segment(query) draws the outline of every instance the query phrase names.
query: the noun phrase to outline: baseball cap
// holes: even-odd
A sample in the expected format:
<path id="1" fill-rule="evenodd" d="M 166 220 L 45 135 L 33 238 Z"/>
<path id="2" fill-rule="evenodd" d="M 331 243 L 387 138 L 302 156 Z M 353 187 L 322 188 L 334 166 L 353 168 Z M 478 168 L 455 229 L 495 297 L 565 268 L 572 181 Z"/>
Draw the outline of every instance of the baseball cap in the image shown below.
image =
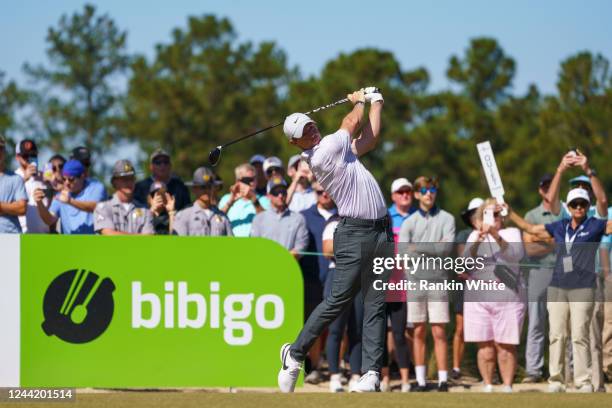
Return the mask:
<path id="1" fill-rule="evenodd" d="M 572 186 L 579 183 L 585 183 L 591 185 L 591 182 L 589 177 L 585 175 L 581 175 L 581 176 L 576 177 L 569 180 L 570 187 L 571 186 Z"/>
<path id="2" fill-rule="evenodd" d="M 157 157 L 164 156 L 170 159 L 170 155 L 164 150 L 160 148 L 158 148 L 154 150 L 150 156 L 150 162 L 153 162 Z"/>
<path id="3" fill-rule="evenodd" d="M 484 203 L 483 199 L 479 197 L 474 197 L 476 198 L 471 199 L 466 209 L 461 212 L 461 217 L 465 224 L 469 226 L 471 225 L 470 218 L 473 212 L 477 209 Z"/>
<path id="4" fill-rule="evenodd" d="M 541 187 L 551 182 L 553 178 L 553 175 L 549 173 L 546 173 L 541 177 L 539 181 L 538 186 Z"/>
<path id="5" fill-rule="evenodd" d="M 151 185 L 149 190 L 149 194 L 151 194 L 163 188 L 167 189 L 166 183 L 159 181 L 154 181 Z"/>
<path id="6" fill-rule="evenodd" d="M 412 183 L 411 183 L 405 178 L 398 178 L 393 181 L 391 187 L 391 193 L 394 193 L 398 191 L 404 187 L 407 187 L 411 189 L 413 188 Z"/>
<path id="7" fill-rule="evenodd" d="M 211 169 L 207 167 L 198 167 L 194 172 L 192 181 L 184 183 L 188 186 L 202 186 L 221 185 L 222 183 Z"/>
<path id="8" fill-rule="evenodd" d="M 25 156 L 34 156 L 38 154 L 38 150 L 35 142 L 31 139 L 25 139 L 16 145 L 16 155 Z"/>
<path id="9" fill-rule="evenodd" d="M 301 113 L 293 113 L 286 118 L 283 125 L 283 130 L 286 136 L 289 140 L 293 139 L 297 139 L 301 138 L 304 126 L 309 123 L 317 123 L 305 114 Z"/>
<path id="10" fill-rule="evenodd" d="M 297 166 L 298 163 L 301 159 L 301 155 L 297 154 L 298 155 L 294 155 L 289 158 L 288 163 L 287 170 L 294 166 Z"/>
<path id="11" fill-rule="evenodd" d="M 269 156 L 271 157 L 266 158 L 263 163 L 263 171 L 265 172 L 271 167 L 278 167 L 282 169 L 283 167 L 282 161 L 278 157 L 274 156 Z"/>
<path id="12" fill-rule="evenodd" d="M 279 177 L 273 177 L 267 184 L 266 190 L 268 194 L 269 193 L 275 188 L 281 186 L 286 188 L 287 184 L 283 178 Z"/>
<path id="13" fill-rule="evenodd" d="M 71 158 L 80 161 L 84 166 L 89 167 L 91 163 L 91 153 L 89 149 L 87 147 L 83 146 L 79 146 L 72 150 Z"/>
<path id="14" fill-rule="evenodd" d="M 263 163 L 265 160 L 265 156 L 264 156 L 260 154 L 255 154 L 250 158 L 249 163 L 252 164 L 259 163 Z"/>
<path id="15" fill-rule="evenodd" d="M 566 203 L 569 205 L 573 200 L 580 199 L 586 200 L 589 204 L 590 203 L 590 199 L 589 194 L 585 189 L 579 188 L 575 188 L 571 190 L 567 193 Z"/>
<path id="16" fill-rule="evenodd" d="M 129 160 L 120 160 L 115 163 L 113 167 L 111 180 L 118 177 L 122 177 L 135 176 L 135 170 L 133 166 Z"/>
<path id="17" fill-rule="evenodd" d="M 75 159 L 71 159 L 65 163 L 62 170 L 62 175 L 70 177 L 79 177 L 85 172 L 85 168 L 81 162 Z"/>

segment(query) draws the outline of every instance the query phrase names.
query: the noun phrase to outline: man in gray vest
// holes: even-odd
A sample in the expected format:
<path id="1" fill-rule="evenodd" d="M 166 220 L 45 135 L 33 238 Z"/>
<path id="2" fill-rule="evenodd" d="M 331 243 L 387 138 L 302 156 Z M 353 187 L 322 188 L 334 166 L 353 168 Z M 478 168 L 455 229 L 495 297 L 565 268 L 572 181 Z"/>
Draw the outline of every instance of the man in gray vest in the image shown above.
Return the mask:
<path id="1" fill-rule="evenodd" d="M 261 237 L 270 239 L 277 242 L 291 252 L 292 255 L 297 259 L 301 256 L 300 253 L 306 249 L 309 241 L 308 232 L 304 217 L 299 213 L 290 211 L 287 206 L 287 183 L 279 176 L 274 176 L 268 181 L 267 188 L 267 195 L 271 204 L 271 208 L 256 215 L 253 220 L 250 237 Z"/>
<path id="2" fill-rule="evenodd" d="M 200 167 L 194 172 L 192 181 L 184 184 L 192 187 L 192 192 L 195 199 L 194 203 L 177 214 L 173 226 L 174 233 L 178 235 L 197 236 L 233 236 L 230 222 L 226 215 L 216 207 L 216 190 L 222 184 L 210 168 L 204 167 Z"/>
<path id="3" fill-rule="evenodd" d="M 359 157 L 373 149 L 377 145 L 380 129 L 383 98 L 379 92 L 365 95 L 362 89 L 347 96 L 354 108 L 343 120 L 339 130 L 334 133 L 322 138 L 315 122 L 305 114 L 295 113 L 286 118 L 283 129 L 290 143 L 303 150 L 302 156 L 306 159 L 317 180 L 337 205 L 340 220 L 334 237 L 334 253 L 336 261 L 336 274 L 330 293 L 311 314 L 294 343 L 283 345 L 281 349 L 282 366 L 278 376 L 278 384 L 282 392 L 292 392 L 307 352 L 324 329 L 351 305 L 356 294 L 362 289 L 364 298 L 362 377 L 353 390 L 359 392 L 379 391 L 379 378 L 382 365 L 386 329 L 385 295 L 384 291 L 377 291 L 367 282 L 372 276 L 371 262 L 376 252 L 388 247 L 392 250 L 393 237 L 390 228 L 384 197 L 376 180 L 360 161 Z M 366 101 L 370 101 L 369 121 L 364 125 L 362 119 Z M 376 279 L 385 279 L 386 273 Z"/>
<path id="4" fill-rule="evenodd" d="M 98 203 L 94 211 L 94 231 L 104 235 L 147 235 L 155 233 L 152 220 L 152 214 L 145 204 L 138 202 L 134 200 L 135 180 L 135 170 L 131 163 L 127 160 L 119 160 L 114 164 L 112 174 L 111 183 L 115 189 L 115 193 L 110 200 Z"/>

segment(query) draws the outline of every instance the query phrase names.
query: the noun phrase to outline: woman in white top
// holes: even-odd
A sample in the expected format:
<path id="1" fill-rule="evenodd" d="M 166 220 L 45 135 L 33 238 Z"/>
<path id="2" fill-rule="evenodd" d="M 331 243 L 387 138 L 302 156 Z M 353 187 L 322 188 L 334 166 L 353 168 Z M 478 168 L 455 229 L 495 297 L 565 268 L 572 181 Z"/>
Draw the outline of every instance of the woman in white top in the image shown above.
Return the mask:
<path id="1" fill-rule="evenodd" d="M 520 335 L 525 313 L 525 286 L 520 277 L 519 262 L 524 254 L 520 230 L 516 228 L 504 228 L 501 207 L 494 198 L 488 198 L 478 209 L 475 215 L 476 229 L 469 235 L 464 252 L 464 257 L 484 257 L 484 267 L 480 269 L 472 269 L 468 280 L 490 284 L 489 289 L 473 288 L 466 289 L 464 308 L 464 333 L 466 342 L 477 342 L 479 347 L 477 360 L 480 373 L 483 378 L 485 392 L 492 392 L 492 379 L 497 359 L 504 386 L 503 392 L 512 392 L 512 385 L 517 365 L 516 348 L 520 341 Z M 502 282 L 506 288 L 500 290 Z M 495 284 L 497 289 L 491 289 Z"/>

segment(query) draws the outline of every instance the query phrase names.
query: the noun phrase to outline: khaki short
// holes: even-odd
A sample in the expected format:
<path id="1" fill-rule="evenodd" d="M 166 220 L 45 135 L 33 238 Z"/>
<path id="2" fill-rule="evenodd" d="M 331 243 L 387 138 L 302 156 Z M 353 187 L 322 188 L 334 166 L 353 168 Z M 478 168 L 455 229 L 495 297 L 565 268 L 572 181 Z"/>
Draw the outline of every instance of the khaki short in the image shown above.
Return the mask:
<path id="1" fill-rule="evenodd" d="M 447 291 L 423 291 L 421 292 L 416 291 L 408 293 L 407 308 L 407 319 L 409 323 L 422 323 L 424 322 L 445 324 L 450 322 L 448 295 Z"/>

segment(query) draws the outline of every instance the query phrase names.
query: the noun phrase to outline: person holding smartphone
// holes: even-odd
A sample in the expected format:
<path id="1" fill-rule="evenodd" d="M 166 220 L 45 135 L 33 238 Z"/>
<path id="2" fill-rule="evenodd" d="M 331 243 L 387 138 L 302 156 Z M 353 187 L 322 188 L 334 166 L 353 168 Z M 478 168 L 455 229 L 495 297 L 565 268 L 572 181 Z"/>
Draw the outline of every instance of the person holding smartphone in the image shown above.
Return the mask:
<path id="1" fill-rule="evenodd" d="M 27 210 L 25 215 L 19 217 L 19 219 L 23 233 L 49 233 L 49 227 L 43 220 L 38 212 L 36 202 L 34 198 L 34 192 L 38 189 L 45 191 L 48 187 L 44 182 L 38 167 L 38 151 L 36 143 L 31 139 L 25 139 L 17 144 L 15 157 L 20 167 L 14 172 L 23 178 L 28 198 Z M 44 206 L 49 206 L 49 200 L 46 196 L 43 201 Z"/>
<path id="2" fill-rule="evenodd" d="M 488 198 L 477 209 L 473 217 L 475 229 L 469 235 L 463 251 L 463 257 L 474 259 L 480 257 L 484 259 L 484 267 L 480 269 L 476 268 L 470 272 L 468 279 L 473 281 L 505 283 L 506 289 L 497 291 L 491 291 L 483 289 L 466 289 L 464 296 L 464 341 L 478 343 L 477 359 L 479 371 L 483 379 L 483 392 L 493 392 L 493 380 L 496 364 L 498 364 L 503 383 L 501 391 L 508 393 L 513 391 L 512 386 L 517 366 L 517 347 L 520 343 L 522 327 L 526 309 L 525 299 L 527 287 L 520 277 L 519 262 L 525 255 L 520 230 L 516 228 L 505 228 L 502 209 L 495 198 Z M 499 267 L 505 267 L 507 274 L 505 278 L 497 272 Z"/>
<path id="3" fill-rule="evenodd" d="M 590 326 L 593 313 L 597 276 L 595 268 L 596 254 L 603 236 L 612 233 L 612 221 L 588 216 L 591 201 L 589 193 L 580 187 L 569 191 L 566 200 L 571 217 L 547 224 L 532 224 L 524 220 L 513 211 L 509 211 L 510 219 L 522 230 L 543 239 L 552 237 L 556 244 L 556 260 L 551 282 L 548 288 L 547 299 L 550 332 L 549 365 L 549 392 L 563 392 L 566 388 L 564 375 L 566 342 L 571 340 L 574 363 L 574 384 L 579 392 L 593 392 L 592 375 L 592 365 L 590 345 Z"/>
<path id="4" fill-rule="evenodd" d="M 230 188 L 230 192 L 224 195 L 221 199 L 218 206 L 228 217 L 231 223 L 233 235 L 240 237 L 249 237 L 254 216 L 270 208 L 270 200 L 266 197 L 256 193 L 256 170 L 250 163 L 245 163 L 235 167 L 235 172 L 236 182 Z"/>

